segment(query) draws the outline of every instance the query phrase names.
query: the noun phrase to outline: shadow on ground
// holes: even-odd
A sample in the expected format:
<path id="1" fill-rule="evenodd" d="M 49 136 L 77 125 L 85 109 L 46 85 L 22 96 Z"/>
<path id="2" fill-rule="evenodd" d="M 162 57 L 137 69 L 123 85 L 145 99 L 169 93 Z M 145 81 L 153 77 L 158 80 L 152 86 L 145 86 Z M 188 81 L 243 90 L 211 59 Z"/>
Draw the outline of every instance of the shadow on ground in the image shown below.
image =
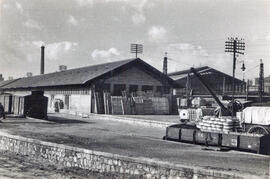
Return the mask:
<path id="1" fill-rule="evenodd" d="M 59 123 L 63 124 L 62 123 L 68 124 L 66 123 L 89 123 L 87 124 L 91 123 L 90 124 L 94 122 L 83 121 L 78 119 L 69 119 L 61 117 L 53 116 L 47 116 L 49 117 L 45 120 L 48 121 L 58 123 Z"/>

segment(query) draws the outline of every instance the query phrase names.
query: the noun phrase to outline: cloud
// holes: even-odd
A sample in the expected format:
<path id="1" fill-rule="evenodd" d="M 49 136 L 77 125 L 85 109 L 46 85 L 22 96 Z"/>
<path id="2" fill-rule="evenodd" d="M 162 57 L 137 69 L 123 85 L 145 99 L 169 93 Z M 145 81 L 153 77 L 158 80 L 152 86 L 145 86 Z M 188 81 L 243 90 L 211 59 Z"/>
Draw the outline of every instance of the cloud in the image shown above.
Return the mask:
<path id="1" fill-rule="evenodd" d="M 139 2 L 135 2 L 135 4 L 133 0 L 133 4 L 130 4 L 135 8 L 136 12 L 133 14 L 132 19 L 132 20 L 135 25 L 139 25 L 145 23 L 146 19 L 146 18 L 144 14 L 144 8 L 148 5 L 146 4 L 150 4 L 151 6 L 148 7 L 151 7 L 153 5 L 147 2 L 149 1 L 147 0 L 140 0 Z"/>
<path id="2" fill-rule="evenodd" d="M 215 54 L 209 54 L 207 50 L 202 46 L 189 43 L 174 43 L 166 46 L 164 46 L 165 51 L 167 51 L 169 60 L 168 64 L 168 68 L 170 72 L 174 71 L 187 69 L 193 66 L 196 67 L 207 65 L 214 68 L 217 68 L 215 64 L 220 64 L 217 66 L 228 67 L 226 59 L 225 61 L 225 56 L 226 54 L 219 55 Z"/>
<path id="3" fill-rule="evenodd" d="M 114 48 L 111 48 L 107 50 L 102 50 L 96 49 L 92 52 L 91 56 L 93 57 L 91 58 L 98 59 L 108 59 L 113 57 L 118 56 L 120 55 L 120 51 L 119 53 L 118 49 Z"/>
<path id="4" fill-rule="evenodd" d="M 46 59 L 47 57 L 50 60 L 57 60 L 63 55 L 70 51 L 75 49 L 76 46 L 78 46 L 78 43 L 74 42 L 64 41 L 62 42 L 58 42 L 47 44 L 45 46 Z M 40 46 L 45 44 L 44 42 L 40 41 L 33 41 L 32 44 L 37 47 L 41 47 Z"/>
<path id="5" fill-rule="evenodd" d="M 146 20 L 145 16 L 141 13 L 136 13 L 132 16 L 132 20 L 134 24 L 138 25 L 143 24 Z"/>
<path id="6" fill-rule="evenodd" d="M 270 40 L 270 33 L 266 36 L 266 40 Z"/>
<path id="7" fill-rule="evenodd" d="M 202 56 L 206 57 L 210 55 L 206 52 L 207 51 L 203 49 L 202 46 L 199 45 L 197 46 L 194 45 L 189 43 L 176 43 L 174 44 L 169 44 L 169 46 L 167 48 L 168 51 L 174 51 L 178 53 L 185 54 L 189 54 L 193 56 L 195 55 L 196 56 Z"/>
<path id="8" fill-rule="evenodd" d="M 138 11 L 142 12 L 146 5 L 148 1 L 149 0 L 140 0 L 140 2 L 135 4 L 135 7 L 137 7 Z"/>
<path id="9" fill-rule="evenodd" d="M 46 44 L 42 41 L 32 41 L 32 45 L 37 46 L 35 47 L 40 47 L 45 45 Z"/>
<path id="10" fill-rule="evenodd" d="M 6 9 L 10 8 L 9 4 L 2 4 L 2 6 L 5 10 Z M 1 1 L 0 4 L 1 6 Z"/>
<path id="11" fill-rule="evenodd" d="M 70 15 L 68 19 L 68 23 L 74 26 L 77 26 L 78 25 L 78 21 L 74 16 Z"/>
<path id="12" fill-rule="evenodd" d="M 93 6 L 93 0 L 76 0 L 77 4 L 82 7 L 85 6 Z"/>
<path id="13" fill-rule="evenodd" d="M 131 7 L 134 13 L 133 14 L 131 17 L 132 21 L 135 25 L 140 25 L 146 22 L 146 18 L 144 14 L 144 10 L 145 8 L 149 8 L 153 7 L 153 3 L 151 3 L 147 0 L 107 0 L 104 2 L 109 3 L 123 3 L 123 4 L 128 6 Z M 122 9 L 125 9 L 125 6 L 121 6 Z"/>
<path id="14" fill-rule="evenodd" d="M 22 6 L 19 2 L 16 2 L 15 5 L 19 12 L 22 14 L 24 10 Z"/>
<path id="15" fill-rule="evenodd" d="M 31 19 L 28 19 L 27 21 L 23 23 L 23 25 L 29 28 L 41 30 L 41 28 L 39 24 L 35 21 Z"/>
<path id="16" fill-rule="evenodd" d="M 131 0 L 105 0 L 105 2 L 129 2 Z"/>
<path id="17" fill-rule="evenodd" d="M 167 35 L 167 31 L 164 27 L 160 26 L 155 26 L 151 27 L 148 31 L 148 35 L 150 40 L 154 42 L 159 42 L 166 41 Z"/>

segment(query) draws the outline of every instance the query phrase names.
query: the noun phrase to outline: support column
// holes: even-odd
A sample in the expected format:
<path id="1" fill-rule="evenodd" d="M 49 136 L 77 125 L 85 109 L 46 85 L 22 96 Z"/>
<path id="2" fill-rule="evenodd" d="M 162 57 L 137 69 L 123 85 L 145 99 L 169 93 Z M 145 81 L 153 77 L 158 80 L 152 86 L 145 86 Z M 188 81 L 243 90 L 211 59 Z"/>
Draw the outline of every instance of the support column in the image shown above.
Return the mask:
<path id="1" fill-rule="evenodd" d="M 157 91 L 157 86 L 153 86 L 153 93 L 156 93 Z"/>
<path id="2" fill-rule="evenodd" d="M 125 85 L 126 94 L 129 94 L 129 89 L 130 85 L 128 84 Z"/>
<path id="3" fill-rule="evenodd" d="M 93 101 L 92 94 L 92 89 L 90 87 L 89 91 L 90 101 L 89 113 L 92 113 L 92 105 Z"/>
<path id="4" fill-rule="evenodd" d="M 142 91 L 142 85 L 138 85 L 138 91 Z"/>
<path id="5" fill-rule="evenodd" d="M 111 95 L 113 95 L 114 89 L 114 84 L 112 83 L 110 83 L 110 91 Z"/>

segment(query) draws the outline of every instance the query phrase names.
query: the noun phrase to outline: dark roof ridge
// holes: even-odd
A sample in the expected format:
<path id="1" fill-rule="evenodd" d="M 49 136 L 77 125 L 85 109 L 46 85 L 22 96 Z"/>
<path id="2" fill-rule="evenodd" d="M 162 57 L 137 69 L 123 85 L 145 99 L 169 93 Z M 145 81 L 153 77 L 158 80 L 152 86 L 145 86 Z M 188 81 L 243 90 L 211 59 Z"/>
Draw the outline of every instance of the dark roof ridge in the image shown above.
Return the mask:
<path id="1" fill-rule="evenodd" d="M 63 71 L 59 71 L 47 73 L 44 74 L 34 75 L 30 77 L 20 77 L 23 78 L 29 78 L 41 76 L 49 75 L 53 74 L 60 73 L 68 72 L 78 70 L 86 69 L 90 67 L 95 67 L 99 66 L 108 65 L 115 63 L 119 63 L 127 61 L 132 61 L 140 58 L 131 58 L 129 59 L 128 59 L 116 61 L 104 63 L 102 63 L 91 65 L 79 67 L 68 69 Z"/>
<path id="2" fill-rule="evenodd" d="M 168 72 L 168 76 L 177 75 L 188 73 L 190 70 L 191 69 L 187 69 L 185 70 L 177 71 L 169 73 Z M 193 69 L 198 70 L 203 70 L 209 68 L 210 69 L 214 69 L 208 66 L 203 66 L 201 67 L 197 67 Z"/>

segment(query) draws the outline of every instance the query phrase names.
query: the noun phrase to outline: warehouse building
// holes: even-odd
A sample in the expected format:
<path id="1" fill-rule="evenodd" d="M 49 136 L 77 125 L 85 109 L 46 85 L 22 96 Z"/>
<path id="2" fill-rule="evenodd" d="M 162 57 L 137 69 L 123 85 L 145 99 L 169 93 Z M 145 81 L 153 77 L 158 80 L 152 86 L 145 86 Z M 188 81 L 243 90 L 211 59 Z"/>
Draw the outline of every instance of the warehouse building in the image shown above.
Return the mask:
<path id="1" fill-rule="evenodd" d="M 218 95 L 231 95 L 233 90 L 233 77 L 215 69 L 207 66 L 202 66 L 204 67 L 195 68 L 195 69 L 202 77 L 207 83 L 214 92 Z M 205 95 L 209 94 L 207 91 L 198 79 L 189 71 L 191 70 L 182 70 L 184 71 L 179 71 L 171 73 L 168 74 L 169 77 L 176 81 L 179 85 L 184 86 L 186 87 L 188 83 L 188 86 L 194 95 Z M 243 81 L 236 78 L 235 79 L 235 93 L 238 94 L 244 94 L 246 90 L 246 83 Z M 182 89 L 175 90 L 178 95 L 185 94 L 185 88 L 182 88 Z M 186 82 L 189 81 L 189 83 Z"/>
<path id="2" fill-rule="evenodd" d="M 58 72 L 26 77 L 14 80 L 8 83 L 1 86 L 2 93 L 8 93 L 13 95 L 22 96 L 29 95 L 33 91 L 44 91 L 44 95 L 48 98 L 48 112 L 63 112 L 82 115 L 86 115 L 90 113 L 101 113 L 109 114 L 113 112 L 106 109 L 108 101 L 107 100 L 107 93 L 111 96 L 139 96 L 166 97 L 169 102 L 169 107 L 172 97 L 172 89 L 178 86 L 173 80 L 139 58 L 125 60 L 102 64 L 67 70 L 65 69 Z"/>

